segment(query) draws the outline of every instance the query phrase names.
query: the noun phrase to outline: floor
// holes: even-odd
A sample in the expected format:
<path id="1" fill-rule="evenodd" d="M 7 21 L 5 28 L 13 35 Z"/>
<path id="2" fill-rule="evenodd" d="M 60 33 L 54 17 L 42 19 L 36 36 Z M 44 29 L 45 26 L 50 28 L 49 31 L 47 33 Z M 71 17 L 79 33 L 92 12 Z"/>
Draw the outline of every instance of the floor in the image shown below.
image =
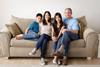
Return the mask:
<path id="1" fill-rule="evenodd" d="M 39 64 L 40 63 L 40 59 L 38 58 L 12 58 L 8 59 L 7 57 L 0 57 L 0 64 Z M 100 59 L 96 59 L 88 60 L 85 58 L 68 58 L 68 64 L 71 65 L 93 65 L 91 64 L 96 65 L 100 64 Z M 49 62 L 46 64 L 50 65 L 48 64 L 52 65 L 52 59 L 54 58 L 48 58 L 45 60 Z"/>

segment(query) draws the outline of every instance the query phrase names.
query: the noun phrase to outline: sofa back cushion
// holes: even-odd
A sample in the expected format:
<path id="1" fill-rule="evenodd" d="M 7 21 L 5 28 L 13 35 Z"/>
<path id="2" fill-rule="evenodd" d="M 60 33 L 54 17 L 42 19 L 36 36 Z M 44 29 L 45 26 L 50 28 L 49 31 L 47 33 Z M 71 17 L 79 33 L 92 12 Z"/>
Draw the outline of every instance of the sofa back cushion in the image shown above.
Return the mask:
<path id="1" fill-rule="evenodd" d="M 87 22 L 85 16 L 82 16 L 78 18 L 79 26 L 80 27 L 79 34 L 80 38 L 83 39 L 83 33 L 85 29 L 87 26 Z"/>
<path id="2" fill-rule="evenodd" d="M 14 23 L 15 22 L 19 27 L 21 29 L 22 33 L 24 33 L 29 24 L 34 20 L 36 19 L 33 19 L 21 18 L 13 16 L 11 17 L 11 21 L 9 22 Z"/>
<path id="3" fill-rule="evenodd" d="M 17 22 L 16 23 L 19 27 L 23 33 L 24 33 L 26 29 L 31 22 L 36 20 L 37 19 L 33 19 L 21 18 L 13 16 L 11 18 L 11 23 Z M 80 38 L 83 39 L 83 33 L 85 29 L 87 26 L 87 22 L 85 16 L 80 16 L 82 17 L 78 17 L 79 27 L 80 27 L 79 34 Z M 53 19 L 53 18 L 52 17 L 52 19 Z M 53 22 L 53 21 L 52 20 L 52 22 Z"/>

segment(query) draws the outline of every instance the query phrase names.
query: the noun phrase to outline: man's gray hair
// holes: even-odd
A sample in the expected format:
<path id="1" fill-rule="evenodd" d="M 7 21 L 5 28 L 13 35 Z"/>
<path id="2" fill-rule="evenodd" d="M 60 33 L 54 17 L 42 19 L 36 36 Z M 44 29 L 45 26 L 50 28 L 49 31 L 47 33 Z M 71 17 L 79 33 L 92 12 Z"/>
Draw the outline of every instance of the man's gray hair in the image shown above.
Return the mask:
<path id="1" fill-rule="evenodd" d="M 66 8 L 65 11 L 67 10 L 71 11 L 72 14 L 72 9 L 70 8 Z"/>

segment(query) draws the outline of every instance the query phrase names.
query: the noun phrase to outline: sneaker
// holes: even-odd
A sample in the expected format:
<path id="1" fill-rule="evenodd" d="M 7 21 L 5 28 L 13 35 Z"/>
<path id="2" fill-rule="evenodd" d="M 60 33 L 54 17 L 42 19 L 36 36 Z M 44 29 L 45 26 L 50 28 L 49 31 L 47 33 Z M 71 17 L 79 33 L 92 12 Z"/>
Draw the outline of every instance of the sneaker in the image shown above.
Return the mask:
<path id="1" fill-rule="evenodd" d="M 56 60 L 54 58 L 52 62 L 54 63 L 52 64 L 56 64 L 60 65 L 61 64 L 60 60 Z"/>
<path id="2" fill-rule="evenodd" d="M 52 63 L 53 61 L 53 64 L 57 64 L 57 60 L 53 59 Z"/>
<path id="3" fill-rule="evenodd" d="M 41 58 L 41 65 L 45 65 L 46 63 L 45 64 L 45 59 L 43 58 Z"/>
<path id="4" fill-rule="evenodd" d="M 57 63 L 59 65 L 61 65 L 61 61 L 59 59 Z"/>
<path id="5" fill-rule="evenodd" d="M 36 49 L 35 48 L 28 54 L 31 56 L 36 54 Z"/>

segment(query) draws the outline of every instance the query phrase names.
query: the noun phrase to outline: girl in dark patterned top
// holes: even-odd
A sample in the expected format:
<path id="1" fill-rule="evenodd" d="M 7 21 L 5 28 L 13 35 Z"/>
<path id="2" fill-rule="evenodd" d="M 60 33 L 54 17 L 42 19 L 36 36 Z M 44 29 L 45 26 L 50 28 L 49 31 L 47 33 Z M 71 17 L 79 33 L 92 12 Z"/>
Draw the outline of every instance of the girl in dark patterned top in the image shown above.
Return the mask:
<path id="1" fill-rule="evenodd" d="M 53 55 L 54 57 L 53 62 L 54 64 L 58 64 L 59 63 L 58 60 L 59 62 L 58 57 L 56 54 L 59 50 L 60 52 L 60 48 L 63 47 L 57 43 L 59 43 L 59 37 L 61 36 L 61 32 L 64 28 L 65 27 L 63 23 L 61 14 L 57 12 L 54 17 L 54 22 L 52 28 L 52 39 L 54 43 L 53 45 L 54 47 L 54 51 Z"/>

